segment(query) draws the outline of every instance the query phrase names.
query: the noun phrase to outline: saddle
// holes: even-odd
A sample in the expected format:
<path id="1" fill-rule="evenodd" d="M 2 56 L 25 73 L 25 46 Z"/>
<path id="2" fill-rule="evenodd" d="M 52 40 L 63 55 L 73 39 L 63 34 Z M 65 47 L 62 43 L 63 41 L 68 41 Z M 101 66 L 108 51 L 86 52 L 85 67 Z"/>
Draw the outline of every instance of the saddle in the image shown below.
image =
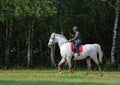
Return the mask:
<path id="1" fill-rule="evenodd" d="M 75 47 L 74 43 L 71 42 L 70 45 L 70 50 L 73 52 L 75 52 Z M 78 51 L 81 52 L 83 51 L 83 46 L 81 45 L 78 46 Z"/>

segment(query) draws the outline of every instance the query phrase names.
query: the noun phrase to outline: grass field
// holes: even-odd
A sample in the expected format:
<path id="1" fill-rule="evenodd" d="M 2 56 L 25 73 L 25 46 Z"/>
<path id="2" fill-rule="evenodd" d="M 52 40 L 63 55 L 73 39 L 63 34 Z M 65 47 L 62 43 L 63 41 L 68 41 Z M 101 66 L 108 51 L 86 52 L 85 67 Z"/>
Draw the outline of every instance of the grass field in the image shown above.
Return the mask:
<path id="1" fill-rule="evenodd" d="M 102 78 L 99 73 L 95 71 L 91 71 L 89 75 L 85 75 L 85 71 L 81 71 L 77 70 L 74 71 L 74 74 L 70 75 L 68 71 L 69 70 L 64 70 L 61 76 L 57 71 L 57 69 L 53 70 L 49 69 L 50 70 L 0 70 L 0 85 L 120 85 L 120 72 L 104 72 L 104 76 Z"/>

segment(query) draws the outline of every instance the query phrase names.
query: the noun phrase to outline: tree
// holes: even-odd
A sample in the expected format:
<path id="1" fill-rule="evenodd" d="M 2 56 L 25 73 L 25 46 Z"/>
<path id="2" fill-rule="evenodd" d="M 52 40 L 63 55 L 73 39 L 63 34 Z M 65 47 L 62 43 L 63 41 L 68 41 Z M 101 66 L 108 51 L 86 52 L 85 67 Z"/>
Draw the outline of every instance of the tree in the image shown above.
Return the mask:
<path id="1" fill-rule="evenodd" d="M 111 52 L 111 63 L 114 64 L 115 62 L 114 55 L 116 43 L 117 29 L 119 16 L 119 10 L 120 12 L 119 4 L 120 4 L 119 0 L 116 0 L 116 5 L 115 18 L 114 26 L 113 33 L 113 40 Z"/>
<path id="2" fill-rule="evenodd" d="M 0 20 L 4 23 L 5 27 L 5 36 L 4 34 L 5 38 L 5 55 L 6 67 L 9 67 L 9 60 L 10 46 L 11 34 L 13 22 L 14 12 L 14 8 L 13 10 L 14 4 L 13 5 L 14 2 L 14 0 L 13 1 L 12 3 L 12 1 L 6 0 L 5 1 L 1 1 L 1 13 L 0 17 L 1 15 Z"/>
<path id="3" fill-rule="evenodd" d="M 5 50 L 5 55 L 6 65 L 7 67 L 10 63 L 9 62 L 10 54 L 9 56 L 10 52 L 10 48 L 15 41 L 15 40 L 13 40 L 11 41 L 12 38 L 16 39 L 15 38 L 15 36 L 11 36 L 11 31 L 13 31 L 13 26 L 14 28 L 13 24 L 16 22 L 14 20 L 21 22 L 25 22 L 23 23 L 22 24 L 23 27 L 19 28 L 21 27 L 16 27 L 15 31 L 19 32 L 19 30 L 23 30 L 23 33 L 20 34 L 22 34 L 26 33 L 25 34 L 26 41 L 25 41 L 27 45 L 27 66 L 29 67 L 31 63 L 32 51 L 33 53 L 32 48 L 33 48 L 32 46 L 34 41 L 33 40 L 34 35 L 32 34 L 34 34 L 34 30 L 35 26 L 34 26 L 36 21 L 40 21 L 43 18 L 45 18 L 49 16 L 54 16 L 52 15 L 56 13 L 56 9 L 53 5 L 52 7 L 52 0 L 34 0 L 36 1 L 30 0 L 10 0 L 12 1 L 6 0 L 2 0 L 0 4 L 0 10 L 1 12 L 0 17 L 0 21 L 3 22 L 6 27 L 4 28 L 6 29 L 5 33 L 4 37 L 5 35 L 5 43 L 6 41 Z M 40 27 L 36 29 L 41 29 Z M 16 42 L 19 43 L 20 43 L 20 42 Z M 19 24 L 17 25 L 19 26 Z M 18 38 L 17 40 L 18 41 Z"/>

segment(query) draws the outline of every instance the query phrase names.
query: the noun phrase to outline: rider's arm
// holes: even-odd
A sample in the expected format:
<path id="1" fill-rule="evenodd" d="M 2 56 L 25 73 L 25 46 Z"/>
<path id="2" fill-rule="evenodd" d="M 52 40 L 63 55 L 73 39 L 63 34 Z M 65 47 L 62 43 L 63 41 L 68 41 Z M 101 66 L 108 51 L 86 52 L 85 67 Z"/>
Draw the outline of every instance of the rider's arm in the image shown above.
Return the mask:
<path id="1" fill-rule="evenodd" d="M 68 41 L 72 41 L 76 40 L 79 35 L 79 32 L 76 32 L 74 38 L 73 38 Z"/>

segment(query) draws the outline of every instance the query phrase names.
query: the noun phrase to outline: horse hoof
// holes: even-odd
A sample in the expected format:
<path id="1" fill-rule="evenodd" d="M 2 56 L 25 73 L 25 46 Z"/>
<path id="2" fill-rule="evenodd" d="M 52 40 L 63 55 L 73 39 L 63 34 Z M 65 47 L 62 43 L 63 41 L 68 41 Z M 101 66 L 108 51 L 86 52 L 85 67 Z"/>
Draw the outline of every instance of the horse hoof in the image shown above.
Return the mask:
<path id="1" fill-rule="evenodd" d="M 60 76 L 62 73 L 63 72 L 59 72 Z"/>
<path id="2" fill-rule="evenodd" d="M 102 77 L 103 75 L 104 74 L 99 75 Z"/>
<path id="3" fill-rule="evenodd" d="M 87 76 L 89 73 L 86 73 Z"/>

